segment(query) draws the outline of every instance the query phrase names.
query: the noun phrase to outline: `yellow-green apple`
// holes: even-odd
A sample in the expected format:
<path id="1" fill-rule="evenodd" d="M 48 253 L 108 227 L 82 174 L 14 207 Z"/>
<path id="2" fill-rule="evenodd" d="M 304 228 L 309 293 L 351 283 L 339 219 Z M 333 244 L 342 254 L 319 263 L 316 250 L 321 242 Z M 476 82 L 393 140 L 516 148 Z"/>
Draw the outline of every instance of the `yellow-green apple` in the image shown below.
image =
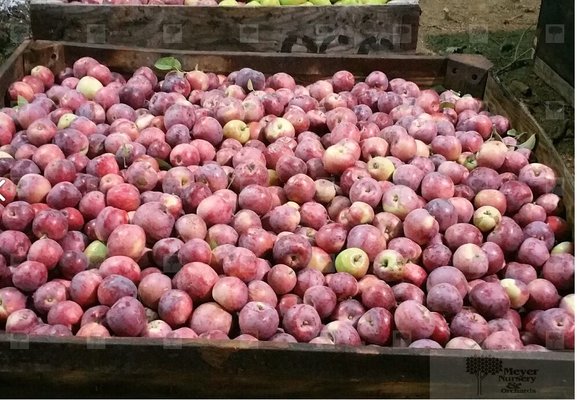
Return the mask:
<path id="1" fill-rule="evenodd" d="M 337 272 L 346 272 L 358 279 L 359 279 L 366 275 L 370 264 L 369 258 L 366 252 L 359 248 L 349 248 L 340 252 L 335 259 L 335 268 Z"/>
<path id="2" fill-rule="evenodd" d="M 225 138 L 230 138 L 238 140 L 241 143 L 245 143 L 249 140 L 250 136 L 250 131 L 248 125 L 244 121 L 238 120 L 231 120 L 224 125 L 223 130 L 223 134 Z"/>
<path id="3" fill-rule="evenodd" d="M 483 206 L 474 211 L 473 220 L 474 225 L 478 228 L 483 232 L 488 232 L 494 229 L 496 225 L 500 222 L 501 218 L 501 213 L 495 207 L 491 206 Z"/>
<path id="4" fill-rule="evenodd" d="M 84 76 L 79 80 L 77 85 L 76 90 L 82 94 L 88 99 L 90 100 L 94 99 L 96 92 L 103 88 L 102 83 L 97 79 L 93 77 L 89 76 Z"/>

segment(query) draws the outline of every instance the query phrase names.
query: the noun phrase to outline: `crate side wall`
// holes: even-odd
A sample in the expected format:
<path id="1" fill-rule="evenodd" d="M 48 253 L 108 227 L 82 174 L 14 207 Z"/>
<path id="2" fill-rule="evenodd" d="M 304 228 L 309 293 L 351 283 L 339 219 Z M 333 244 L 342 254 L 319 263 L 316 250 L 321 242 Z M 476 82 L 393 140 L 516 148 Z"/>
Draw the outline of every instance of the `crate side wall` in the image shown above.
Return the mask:
<path id="1" fill-rule="evenodd" d="M 55 40 L 143 47 L 214 51 L 269 52 L 332 54 L 364 54 L 413 53 L 416 49 L 421 9 L 417 2 L 392 2 L 383 6 L 273 7 L 248 8 L 226 7 L 144 6 L 77 5 L 32 2 L 31 7 L 32 34 L 35 39 Z"/>

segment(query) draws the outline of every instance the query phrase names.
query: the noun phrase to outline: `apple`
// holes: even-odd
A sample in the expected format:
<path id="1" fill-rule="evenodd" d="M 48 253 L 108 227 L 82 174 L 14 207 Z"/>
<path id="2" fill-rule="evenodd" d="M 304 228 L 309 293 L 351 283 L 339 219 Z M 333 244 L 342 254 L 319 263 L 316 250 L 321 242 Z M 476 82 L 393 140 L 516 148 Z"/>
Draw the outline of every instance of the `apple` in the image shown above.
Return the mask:
<path id="1" fill-rule="evenodd" d="M 250 131 L 248 125 L 244 121 L 240 120 L 233 119 L 225 123 L 225 124 L 222 128 L 223 136 L 226 138 L 236 139 L 241 143 L 246 143 L 250 138 Z"/>
<path id="2" fill-rule="evenodd" d="M 501 213 L 495 207 L 489 206 L 483 206 L 476 209 L 473 218 L 473 224 L 483 232 L 489 232 L 495 228 L 499 223 L 501 219 Z"/>
<path id="3" fill-rule="evenodd" d="M 360 158 L 361 154 L 361 149 L 358 143 L 350 139 L 342 139 L 341 141 L 328 147 L 322 157 L 323 165 L 326 171 L 333 174 L 341 174 L 348 168 L 353 166 Z"/>
<path id="4" fill-rule="evenodd" d="M 338 253 L 335 260 L 335 267 L 338 272 L 346 272 L 358 279 L 359 279 L 366 275 L 370 264 L 369 257 L 366 252 L 359 248 L 348 248 Z"/>
<path id="5" fill-rule="evenodd" d="M 275 117 L 265 125 L 264 130 L 264 134 L 266 139 L 270 144 L 282 137 L 294 138 L 296 134 L 295 129 L 292 123 L 288 120 L 284 118 L 279 117 Z"/>

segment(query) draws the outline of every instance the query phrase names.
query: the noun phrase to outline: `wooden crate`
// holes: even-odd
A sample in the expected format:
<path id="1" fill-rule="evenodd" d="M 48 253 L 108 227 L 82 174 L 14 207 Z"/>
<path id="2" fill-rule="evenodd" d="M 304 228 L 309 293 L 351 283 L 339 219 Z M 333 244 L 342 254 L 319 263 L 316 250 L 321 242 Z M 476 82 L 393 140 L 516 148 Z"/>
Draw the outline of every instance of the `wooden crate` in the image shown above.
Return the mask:
<path id="1" fill-rule="evenodd" d="M 429 350 L 370 346 L 358 347 L 226 341 L 191 341 L 118 338 L 99 339 L 67 338 L 40 338 L 0 334 L 0 388 L 6 397 L 220 397 L 313 397 L 372 398 L 407 397 L 430 398 L 574 398 L 574 352 L 481 352 L 454 350 Z M 492 111 L 508 115 L 516 128 L 535 132 L 538 137 L 536 153 L 540 160 L 554 167 L 562 178 L 565 205 L 573 205 L 574 184 L 551 143 L 523 108 L 489 73 L 490 64 L 483 57 L 472 55 L 453 55 L 448 57 L 391 55 L 386 57 L 354 56 L 212 53 L 127 48 L 121 47 L 40 41 L 23 44 L 0 69 L 0 96 L 4 96 L 9 83 L 20 78 L 34 65 L 44 64 L 57 69 L 89 54 L 118 71 L 129 72 L 139 65 L 152 65 L 159 56 L 172 55 L 180 59 L 185 69 L 195 67 L 216 72 L 229 72 L 244 66 L 252 66 L 266 73 L 284 71 L 292 74 L 303 83 L 332 75 L 337 70 L 347 68 L 359 78 L 374 70 L 383 70 L 391 77 L 404 77 L 424 86 L 440 85 L 485 98 Z M 568 207 L 572 221 L 573 208 Z"/>
<path id="2" fill-rule="evenodd" d="M 133 46 L 149 48 L 163 48 L 208 51 L 266 52 L 348 54 L 374 54 L 414 52 L 417 44 L 420 11 L 418 0 L 393 0 L 384 6 L 324 6 L 306 7 L 294 6 L 249 8 L 233 7 L 154 6 L 116 5 L 54 4 L 43 0 L 31 0 L 31 21 L 33 38 L 38 39 Z"/>
<path id="3" fill-rule="evenodd" d="M 574 98 L 575 40 L 574 36 L 575 28 L 575 4 L 573 0 L 542 0 L 536 33 L 537 41 L 534 59 L 534 70 L 536 74 L 560 94 L 566 102 L 574 106 Z"/>

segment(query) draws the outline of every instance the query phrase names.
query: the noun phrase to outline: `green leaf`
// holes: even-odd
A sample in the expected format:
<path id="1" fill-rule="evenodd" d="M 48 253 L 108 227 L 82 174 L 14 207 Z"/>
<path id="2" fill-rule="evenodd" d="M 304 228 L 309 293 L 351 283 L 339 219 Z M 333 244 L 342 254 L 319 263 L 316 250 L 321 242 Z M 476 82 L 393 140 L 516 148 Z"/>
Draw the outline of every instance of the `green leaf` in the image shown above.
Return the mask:
<path id="1" fill-rule="evenodd" d="M 169 163 L 164 160 L 160 158 L 156 158 L 156 160 L 158 163 L 161 170 L 170 170 L 172 167 Z"/>
<path id="2" fill-rule="evenodd" d="M 495 128 L 494 126 L 492 129 L 491 138 L 492 140 L 499 141 L 503 141 L 501 137 Z"/>
<path id="3" fill-rule="evenodd" d="M 182 66 L 179 60 L 173 57 L 164 57 L 157 60 L 154 65 L 157 69 L 165 71 L 174 70 L 181 70 Z"/>
<path id="4" fill-rule="evenodd" d="M 448 102 L 442 102 L 439 104 L 439 108 L 442 109 L 448 108 L 453 109 L 455 108 L 455 105 L 453 103 L 446 101 Z"/>
<path id="5" fill-rule="evenodd" d="M 443 85 L 439 84 L 431 87 L 429 88 L 440 94 L 447 90 Z"/>
<path id="6" fill-rule="evenodd" d="M 445 50 L 445 52 L 451 54 L 458 53 L 462 53 L 466 46 L 450 46 L 452 47 L 447 47 Z"/>
<path id="7" fill-rule="evenodd" d="M 28 104 L 28 101 L 23 97 L 24 96 L 18 95 L 17 100 L 17 106 L 20 107 L 24 105 Z"/>
<path id="8" fill-rule="evenodd" d="M 523 148 L 531 150 L 533 150 L 536 144 L 536 136 L 537 135 L 533 134 L 524 142 L 518 145 L 517 144 L 517 148 Z"/>
<path id="9" fill-rule="evenodd" d="M 253 90 L 254 92 L 254 89 L 252 81 L 249 79 L 247 83 L 247 86 L 248 90 L 252 92 Z"/>
<path id="10" fill-rule="evenodd" d="M 507 136 L 510 136 L 515 137 L 519 136 L 519 134 L 516 129 L 511 129 L 506 132 Z"/>

